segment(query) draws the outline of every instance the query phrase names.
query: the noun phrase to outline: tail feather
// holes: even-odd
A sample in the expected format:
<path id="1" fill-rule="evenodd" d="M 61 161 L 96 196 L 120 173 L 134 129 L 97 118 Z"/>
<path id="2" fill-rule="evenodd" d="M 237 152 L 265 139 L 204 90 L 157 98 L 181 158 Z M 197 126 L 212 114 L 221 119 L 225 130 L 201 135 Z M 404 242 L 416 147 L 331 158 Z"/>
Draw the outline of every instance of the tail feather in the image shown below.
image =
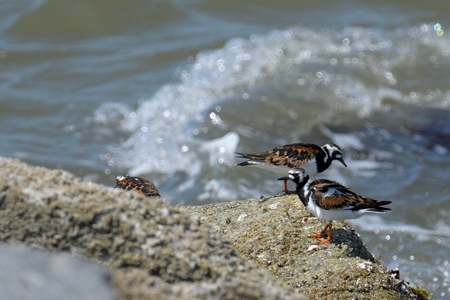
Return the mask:
<path id="1" fill-rule="evenodd" d="M 383 212 L 391 210 L 390 208 L 384 207 L 373 207 L 375 208 L 371 208 L 367 209 L 367 211 L 376 212 Z"/>
<path id="2" fill-rule="evenodd" d="M 237 158 L 244 158 L 258 160 L 264 160 L 266 156 L 266 154 L 249 153 L 245 153 L 235 152 Z"/>
<path id="3" fill-rule="evenodd" d="M 246 158 L 245 153 L 243 153 L 235 152 L 236 157 L 239 158 Z"/>
<path id="4" fill-rule="evenodd" d="M 377 205 L 380 206 L 384 206 L 392 203 L 391 201 L 379 200 L 375 200 L 373 201 L 377 201 Z"/>
<path id="5" fill-rule="evenodd" d="M 254 166 L 255 164 L 250 161 L 246 161 L 236 164 L 236 166 Z"/>
<path id="6" fill-rule="evenodd" d="M 370 199 L 366 198 L 366 201 L 352 208 L 353 211 L 364 210 L 372 212 L 383 212 L 391 210 L 390 208 L 385 207 L 383 206 L 387 205 L 391 203 L 391 201 L 387 201 Z"/>
<path id="7" fill-rule="evenodd" d="M 237 158 L 242 158 L 249 159 L 249 160 L 236 164 L 236 166 L 252 166 L 259 165 L 264 162 L 264 157 L 261 156 L 263 155 L 257 154 L 253 154 L 245 153 L 235 152 Z"/>

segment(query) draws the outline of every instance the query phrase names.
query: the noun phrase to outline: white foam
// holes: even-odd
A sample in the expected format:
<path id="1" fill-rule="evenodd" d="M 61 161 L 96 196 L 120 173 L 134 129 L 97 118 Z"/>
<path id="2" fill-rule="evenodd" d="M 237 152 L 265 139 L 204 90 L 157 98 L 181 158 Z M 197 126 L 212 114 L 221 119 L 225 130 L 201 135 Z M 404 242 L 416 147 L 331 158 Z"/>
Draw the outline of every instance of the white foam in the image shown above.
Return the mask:
<path id="1" fill-rule="evenodd" d="M 381 162 L 371 159 L 360 159 L 356 160 L 352 159 L 350 155 L 343 156 L 346 163 L 348 171 L 358 176 L 363 177 L 373 177 L 377 171 L 386 169 L 390 169 L 393 167 L 391 163 L 385 162 Z M 364 144 L 358 136 L 354 133 L 336 133 L 332 131 L 327 127 L 321 124 L 319 127 L 320 130 L 335 143 L 342 147 L 344 149 L 351 149 L 362 150 L 365 148 Z M 388 159 L 393 157 L 393 154 L 388 152 L 378 151 L 376 154 L 378 158 Z"/>
<path id="2" fill-rule="evenodd" d="M 93 122 L 105 126 L 115 126 L 119 129 L 131 133 L 130 138 L 121 144 L 109 147 L 105 157 L 109 165 L 118 168 L 126 168 L 136 175 L 155 172 L 169 176 L 180 171 L 196 177 L 207 170 L 231 166 L 232 154 L 237 147 L 238 135 L 230 130 L 215 108 L 229 97 L 235 101 L 247 101 L 248 97 L 239 97 L 254 87 L 279 81 L 284 84 L 284 78 L 302 88 L 308 85 L 312 90 L 321 87 L 320 99 L 314 99 L 315 93 L 300 94 L 304 103 L 317 101 L 320 108 L 325 104 L 333 108 L 315 117 L 311 114 L 311 124 L 304 124 L 311 127 L 321 123 L 326 119 L 345 114 L 366 117 L 376 111 L 388 110 L 390 106 L 385 100 L 402 103 L 450 107 L 450 93 L 435 91 L 430 93 L 438 98 L 418 94 L 405 93 L 396 88 L 398 84 L 394 69 L 405 64 L 405 53 L 395 52 L 408 50 L 410 56 L 418 56 L 415 45 L 427 32 L 399 30 L 386 38 L 384 30 L 361 28 L 348 28 L 340 32 L 320 32 L 302 27 L 295 27 L 285 30 L 276 30 L 263 35 L 254 35 L 247 39 L 237 38 L 229 40 L 221 49 L 199 53 L 188 68 L 178 70 L 179 82 L 164 85 L 150 98 L 139 101 L 136 110 L 121 104 L 104 104 L 94 113 Z M 344 157 L 351 171 L 370 178 L 377 169 L 389 167 L 372 161 L 352 161 L 350 157 Z M 322 132 L 344 147 L 361 150 L 365 145 L 358 136 L 350 134 L 335 134 L 323 126 Z M 303 71 L 332 64 L 346 65 L 374 81 L 373 86 L 365 83 L 357 76 L 333 73 L 333 68 L 320 70 L 313 75 Z M 216 182 L 226 190 L 229 182 L 216 176 L 215 181 L 205 185 L 204 192 L 213 190 L 218 192 Z M 205 133 L 212 128 L 220 128 L 224 136 L 217 138 L 207 135 L 210 140 L 205 140 Z M 412 47 L 394 48 L 398 39 Z M 441 49 L 450 48 L 449 41 L 440 39 Z M 379 63 L 377 56 L 389 55 L 383 63 Z M 295 111 L 296 117 L 300 121 L 300 111 Z M 231 185 L 228 194 L 233 193 Z"/>
<path id="3" fill-rule="evenodd" d="M 104 103 L 96 110 L 92 118 L 87 118 L 86 122 L 92 122 L 100 125 L 111 126 L 119 126 L 123 120 L 133 116 L 134 112 L 126 105 L 118 103 Z"/>
<path id="4" fill-rule="evenodd" d="M 209 165 L 220 164 L 224 164 L 230 166 L 234 165 L 234 158 L 236 149 L 239 142 L 239 135 L 234 132 L 230 132 L 223 137 L 205 142 L 200 146 L 200 149 L 209 153 Z"/>
<path id="5" fill-rule="evenodd" d="M 360 150 L 364 149 L 364 144 L 361 140 L 360 138 L 353 134 L 336 133 L 332 132 L 329 128 L 320 123 L 319 128 L 323 134 L 324 133 L 327 136 L 332 139 L 334 143 L 338 144 L 340 147 L 345 148 L 351 148 L 355 149 Z"/>
<path id="6" fill-rule="evenodd" d="M 377 232 L 384 232 L 392 234 L 392 233 L 396 232 L 400 234 L 408 234 L 414 236 L 417 240 L 422 241 L 435 241 L 437 237 L 444 238 L 450 238 L 450 226 L 441 221 L 436 222 L 435 226 L 433 228 L 427 229 L 414 224 L 408 224 L 400 222 L 391 221 L 387 221 L 382 215 L 369 215 L 363 217 L 359 219 L 349 221 L 350 223 L 358 226 L 363 230 L 371 231 L 375 228 Z"/>

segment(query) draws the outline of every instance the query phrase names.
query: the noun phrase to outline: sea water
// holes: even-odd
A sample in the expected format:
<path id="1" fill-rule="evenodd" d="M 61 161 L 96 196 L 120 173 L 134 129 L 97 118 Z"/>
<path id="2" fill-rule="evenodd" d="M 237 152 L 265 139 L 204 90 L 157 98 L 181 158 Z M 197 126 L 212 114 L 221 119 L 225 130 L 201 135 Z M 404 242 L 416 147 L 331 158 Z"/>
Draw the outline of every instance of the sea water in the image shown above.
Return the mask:
<path id="1" fill-rule="evenodd" d="M 24 0 L 0 2 L 0 155 L 20 158 L 32 164 L 66 169 L 85 179 L 112 186 L 118 173 L 142 176 L 155 182 L 164 198 L 175 204 L 195 205 L 279 194 L 283 190 L 276 174 L 253 168 L 237 168 L 234 152 L 261 152 L 283 144 L 298 142 L 322 144 L 333 142 L 342 146 L 348 169 L 336 162 L 320 176 L 339 181 L 360 194 L 382 200 L 390 200 L 392 211 L 382 215 L 367 216 L 351 222 L 371 251 L 391 269 L 398 268 L 405 279 L 433 292 L 435 299 L 450 298 L 450 220 L 450 171 L 450 79 L 448 75 L 450 48 L 448 13 L 450 4 L 444 1 L 400 1 L 383 5 L 367 1 L 278 2 L 274 1 L 134 1 L 130 3 L 111 1 Z"/>

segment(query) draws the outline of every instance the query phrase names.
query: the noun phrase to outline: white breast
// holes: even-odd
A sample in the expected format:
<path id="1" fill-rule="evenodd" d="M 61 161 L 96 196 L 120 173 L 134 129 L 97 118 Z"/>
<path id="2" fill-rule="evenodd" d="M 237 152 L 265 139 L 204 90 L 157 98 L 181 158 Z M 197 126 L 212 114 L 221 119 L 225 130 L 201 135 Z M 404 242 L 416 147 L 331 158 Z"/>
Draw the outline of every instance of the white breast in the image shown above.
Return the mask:
<path id="1" fill-rule="evenodd" d="M 353 211 L 349 209 L 327 210 L 323 209 L 318 206 L 311 200 L 308 203 L 307 210 L 318 218 L 328 221 L 335 220 L 355 219 L 365 214 L 376 213 L 383 213 L 385 212 L 370 211 L 366 209 L 362 209 L 357 211 Z"/>
<path id="2" fill-rule="evenodd" d="M 354 219 L 358 217 L 359 217 L 360 214 L 355 214 L 355 212 L 351 210 L 340 209 L 338 210 L 326 210 L 321 208 L 314 203 L 314 201 L 309 201 L 308 203 L 307 210 L 312 214 L 316 216 L 317 218 L 322 219 L 327 221 L 336 220 Z"/>

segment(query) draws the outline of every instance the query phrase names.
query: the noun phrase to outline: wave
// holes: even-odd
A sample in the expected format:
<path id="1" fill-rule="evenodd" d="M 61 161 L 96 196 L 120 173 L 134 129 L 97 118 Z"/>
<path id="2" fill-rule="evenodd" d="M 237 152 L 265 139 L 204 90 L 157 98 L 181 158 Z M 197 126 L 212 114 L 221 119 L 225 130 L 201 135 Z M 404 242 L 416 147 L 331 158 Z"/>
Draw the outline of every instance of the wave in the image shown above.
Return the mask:
<path id="1" fill-rule="evenodd" d="M 28 1 L 23 1 L 5 2 L 1 3 L 0 8 L 0 32 L 6 31 L 14 25 L 22 18 L 26 15 L 33 12 L 43 5 L 46 0 L 26 0 Z"/>
<path id="2" fill-rule="evenodd" d="M 408 235 L 412 236 L 416 240 L 422 242 L 436 242 L 437 240 L 444 245 L 448 245 L 448 241 L 450 241 L 450 226 L 443 221 L 437 221 L 432 228 L 425 228 L 414 224 L 410 224 L 388 220 L 382 216 L 374 215 L 370 215 L 360 219 L 349 221 L 354 225 L 358 226 L 362 230 L 373 231 L 377 234 L 384 233 L 391 234 Z"/>
<path id="3" fill-rule="evenodd" d="M 229 40 L 221 49 L 199 53 L 187 68 L 179 68 L 177 75 L 179 82 L 165 85 L 153 96 L 139 101 L 136 108 L 116 103 L 108 103 L 101 106 L 94 113 L 93 122 L 98 125 L 105 125 L 129 134 L 129 138 L 120 144 L 109 147 L 103 159 L 111 166 L 128 169 L 133 174 L 157 173 L 164 178 L 179 172 L 188 174 L 191 179 L 178 184 L 183 187 L 192 185 L 191 178 L 206 178 L 204 188 L 192 196 L 198 199 L 215 189 L 218 199 L 225 199 L 236 195 L 234 181 L 207 175 L 217 173 L 217 169 L 231 170 L 234 163 L 233 155 L 242 135 L 264 137 L 264 132 L 258 135 L 260 125 L 249 121 L 268 120 L 267 132 L 278 126 L 284 126 L 286 139 L 297 136 L 299 128 L 309 133 L 328 119 L 337 122 L 370 118 L 375 112 L 382 112 L 405 105 L 446 108 L 450 107 L 450 92 L 431 82 L 429 86 L 418 86 L 413 83 L 427 81 L 427 76 L 437 68 L 448 68 L 450 42 L 447 37 L 435 37 L 431 25 L 423 24 L 409 29 L 400 28 L 392 32 L 358 27 L 347 28 L 340 31 L 314 30 L 303 27 L 295 27 L 284 30 L 276 30 L 263 35 L 254 35 L 247 39 L 239 38 Z M 352 165 L 370 172 L 381 167 L 371 162 L 355 161 Z M 357 139 L 347 135 L 347 140 L 338 139 L 356 149 L 363 147 Z M 420 68 L 421 72 L 413 82 L 401 79 Z M 224 119 L 222 107 L 235 106 L 235 112 Z M 419 59 L 425 55 L 433 56 L 432 61 Z M 286 125 L 291 121 L 297 124 L 293 129 Z M 277 96 L 267 97 L 272 91 L 279 92 Z M 212 188 L 220 183 L 225 189 Z M 321 128 L 322 133 L 326 135 L 326 129 Z"/>

